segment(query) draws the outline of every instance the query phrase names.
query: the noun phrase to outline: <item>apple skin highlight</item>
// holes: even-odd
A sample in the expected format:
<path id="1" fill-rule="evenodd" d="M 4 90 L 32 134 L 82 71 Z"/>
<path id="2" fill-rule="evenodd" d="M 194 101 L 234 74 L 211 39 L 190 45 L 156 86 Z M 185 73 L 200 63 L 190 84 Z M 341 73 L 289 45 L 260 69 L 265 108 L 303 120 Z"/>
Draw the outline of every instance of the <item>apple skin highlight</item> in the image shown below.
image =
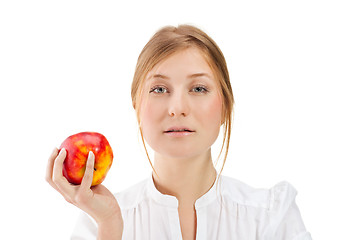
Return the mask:
<path id="1" fill-rule="evenodd" d="M 95 160 L 92 185 L 93 186 L 100 184 L 105 178 L 112 164 L 113 160 L 113 152 L 111 147 L 109 143 L 106 138 L 102 134 L 95 132 L 82 132 L 70 136 L 64 140 L 59 149 L 65 148 L 67 154 L 63 166 L 63 174 L 66 179 L 71 183 L 77 185 L 81 184 L 82 179 L 86 168 L 86 164 L 89 152 L 92 151 L 95 156 Z"/>

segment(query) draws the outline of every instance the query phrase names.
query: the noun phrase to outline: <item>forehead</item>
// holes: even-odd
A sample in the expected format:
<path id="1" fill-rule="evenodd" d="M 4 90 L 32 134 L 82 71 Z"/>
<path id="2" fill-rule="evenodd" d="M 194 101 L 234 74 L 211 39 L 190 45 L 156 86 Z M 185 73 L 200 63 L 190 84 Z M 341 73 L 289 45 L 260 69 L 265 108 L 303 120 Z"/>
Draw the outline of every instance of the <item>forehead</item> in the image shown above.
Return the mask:
<path id="1" fill-rule="evenodd" d="M 158 79 L 170 79 L 173 77 L 184 77 L 188 78 L 205 77 L 209 78 L 214 80 L 214 76 L 213 72 L 206 59 L 203 52 L 196 48 L 192 47 L 184 50 L 177 51 L 158 63 L 150 70 L 146 76 L 145 80 Z"/>

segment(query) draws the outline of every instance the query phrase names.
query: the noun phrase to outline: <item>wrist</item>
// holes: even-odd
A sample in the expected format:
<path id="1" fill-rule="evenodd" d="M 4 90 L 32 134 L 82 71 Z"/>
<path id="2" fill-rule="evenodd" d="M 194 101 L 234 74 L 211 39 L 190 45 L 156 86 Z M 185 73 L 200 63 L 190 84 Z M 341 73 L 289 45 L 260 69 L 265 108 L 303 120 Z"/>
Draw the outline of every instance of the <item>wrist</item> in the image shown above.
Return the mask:
<path id="1" fill-rule="evenodd" d="M 99 222 L 98 223 L 98 240 L 117 240 L 122 238 L 123 226 L 123 220 L 121 216 L 121 214 L 114 214 L 114 215 L 110 217 Z"/>
<path id="2" fill-rule="evenodd" d="M 113 212 L 107 216 L 102 216 L 102 218 L 100 219 L 95 219 L 96 223 L 97 221 L 98 226 L 107 226 L 111 225 L 122 224 L 123 222 L 122 216 L 120 211 L 118 212 Z"/>

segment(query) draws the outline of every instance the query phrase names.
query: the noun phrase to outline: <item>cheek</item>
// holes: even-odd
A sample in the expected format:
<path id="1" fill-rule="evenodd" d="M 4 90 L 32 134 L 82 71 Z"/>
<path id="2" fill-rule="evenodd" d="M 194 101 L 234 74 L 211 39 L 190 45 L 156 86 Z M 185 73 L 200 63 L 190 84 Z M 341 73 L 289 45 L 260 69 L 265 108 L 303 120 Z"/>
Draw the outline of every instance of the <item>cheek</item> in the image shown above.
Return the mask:
<path id="1" fill-rule="evenodd" d="M 140 116 L 141 126 L 144 132 L 149 133 L 156 130 L 153 126 L 159 126 L 159 123 L 163 114 L 163 110 L 160 105 L 149 101 L 146 104 L 145 102 L 141 104 L 140 112 Z M 148 134 L 147 134 L 145 135 L 150 135 Z"/>
<path id="2" fill-rule="evenodd" d="M 154 114 L 151 114 L 153 110 L 150 105 L 143 105 L 141 108 L 140 115 L 140 119 L 142 128 L 148 128 L 146 127 L 154 121 Z"/>
<path id="3" fill-rule="evenodd" d="M 154 134 L 153 135 L 154 128 L 150 126 L 153 126 L 155 121 L 153 118 L 153 114 L 151 114 L 151 109 L 148 108 L 150 107 L 145 107 L 143 105 L 140 111 L 140 125 L 142 133 L 143 136 L 145 141 L 149 144 L 152 145 Z"/>
<path id="4" fill-rule="evenodd" d="M 215 125 L 221 125 L 222 107 L 222 100 L 220 96 L 216 96 L 218 97 L 215 97 L 205 105 L 203 105 L 204 107 L 203 111 L 204 115 L 204 120 Z"/>

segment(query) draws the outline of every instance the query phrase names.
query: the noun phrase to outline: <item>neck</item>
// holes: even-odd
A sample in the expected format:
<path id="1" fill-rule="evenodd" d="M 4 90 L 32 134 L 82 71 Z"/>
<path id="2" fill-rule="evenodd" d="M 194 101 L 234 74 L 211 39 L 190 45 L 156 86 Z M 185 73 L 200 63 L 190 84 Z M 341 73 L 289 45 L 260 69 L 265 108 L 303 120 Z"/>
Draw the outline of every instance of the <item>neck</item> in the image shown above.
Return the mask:
<path id="1" fill-rule="evenodd" d="M 216 171 L 213 165 L 210 148 L 206 153 L 195 157 L 184 159 L 172 159 L 156 154 L 154 160 L 154 166 L 157 174 L 153 173 L 154 182 L 156 187 L 161 193 L 174 196 L 178 199 L 179 203 L 188 205 L 189 204 L 193 205 L 195 201 L 207 192 L 211 188 L 215 181 L 216 177 Z"/>

